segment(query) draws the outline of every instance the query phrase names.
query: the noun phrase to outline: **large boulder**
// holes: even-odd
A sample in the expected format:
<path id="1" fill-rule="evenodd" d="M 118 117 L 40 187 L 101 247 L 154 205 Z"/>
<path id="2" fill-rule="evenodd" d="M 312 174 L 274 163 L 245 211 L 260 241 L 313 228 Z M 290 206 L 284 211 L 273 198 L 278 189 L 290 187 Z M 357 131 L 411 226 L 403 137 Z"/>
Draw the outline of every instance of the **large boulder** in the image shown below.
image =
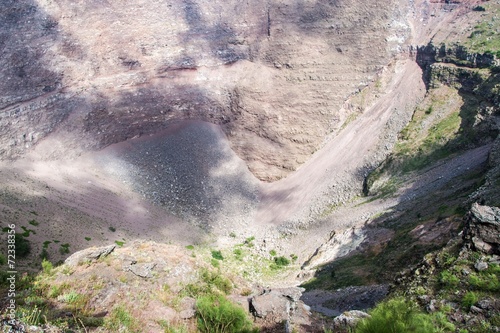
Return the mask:
<path id="1" fill-rule="evenodd" d="M 475 250 L 490 254 L 500 254 L 500 208 L 496 207 L 482 206 L 476 203 L 474 203 L 466 218 L 466 224 L 464 229 L 463 238 L 466 243 Z"/>
<path id="2" fill-rule="evenodd" d="M 347 311 L 338 316 L 334 319 L 334 327 L 338 329 L 344 329 L 351 328 L 355 327 L 357 323 L 361 320 L 365 318 L 369 318 L 371 316 L 367 313 L 362 311 L 356 310 L 350 310 L 352 311 Z"/>
<path id="3" fill-rule="evenodd" d="M 309 309 L 300 299 L 305 288 L 291 287 L 289 288 L 264 289 L 259 295 L 254 296 L 249 299 L 249 305 L 251 313 L 257 318 L 263 319 L 267 322 L 273 322 L 278 323 L 287 322 L 296 323 L 308 321 Z"/>

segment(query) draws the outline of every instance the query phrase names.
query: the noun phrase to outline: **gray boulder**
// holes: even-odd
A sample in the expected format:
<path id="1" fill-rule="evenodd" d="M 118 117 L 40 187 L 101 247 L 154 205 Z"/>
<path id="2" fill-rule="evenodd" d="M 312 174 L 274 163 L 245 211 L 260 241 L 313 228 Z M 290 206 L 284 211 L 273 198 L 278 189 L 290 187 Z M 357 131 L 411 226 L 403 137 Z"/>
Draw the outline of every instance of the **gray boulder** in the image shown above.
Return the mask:
<path id="1" fill-rule="evenodd" d="M 86 249 L 81 251 L 79 251 L 73 254 L 65 260 L 65 264 L 73 267 L 89 261 L 93 261 L 107 256 L 114 251 L 117 245 L 113 244 L 105 247 L 93 248 Z"/>
<path id="2" fill-rule="evenodd" d="M 494 207 L 484 206 L 474 203 L 467 217 L 466 224 L 464 229 L 463 238 L 466 243 L 475 250 L 490 254 L 500 254 L 500 208 Z"/>
<path id="3" fill-rule="evenodd" d="M 276 322 L 282 322 L 291 319 L 303 309 L 305 309 L 304 305 L 300 298 L 305 288 L 291 287 L 289 288 L 265 289 L 262 293 L 249 299 L 250 310 L 255 317 L 262 318 L 269 318 L 271 315 Z"/>
<path id="4" fill-rule="evenodd" d="M 144 278 L 152 278 L 153 276 L 152 272 L 153 268 L 157 265 L 154 263 L 149 263 L 135 264 L 135 263 L 125 267 L 125 270 L 129 271 L 136 275 L 137 276 Z"/>
<path id="5" fill-rule="evenodd" d="M 355 327 L 358 322 L 363 319 L 371 316 L 367 313 L 362 311 L 356 310 L 350 310 L 352 311 L 347 311 L 338 316 L 334 319 L 334 325 L 335 327 L 340 329 L 351 328 Z"/>

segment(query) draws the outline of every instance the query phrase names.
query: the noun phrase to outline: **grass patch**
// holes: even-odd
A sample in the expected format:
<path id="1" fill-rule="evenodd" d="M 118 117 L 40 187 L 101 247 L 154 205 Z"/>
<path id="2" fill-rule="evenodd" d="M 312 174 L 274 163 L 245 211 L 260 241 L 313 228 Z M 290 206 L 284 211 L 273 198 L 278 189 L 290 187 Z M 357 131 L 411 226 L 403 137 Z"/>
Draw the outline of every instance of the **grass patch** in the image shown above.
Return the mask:
<path id="1" fill-rule="evenodd" d="M 401 164 L 401 169 L 404 174 L 416 170 L 420 170 L 436 161 L 449 156 L 455 151 L 445 145 L 457 135 L 462 120 L 458 111 L 452 113 L 440 121 L 429 129 L 426 137 L 420 143 L 416 150 L 414 142 L 408 141 L 399 143 L 396 147 L 396 154 L 401 157 L 405 156 Z M 431 113 L 427 113 L 429 109 L 426 109 L 426 115 Z"/>
<path id="2" fill-rule="evenodd" d="M 468 281 L 470 286 L 475 290 L 492 292 L 496 292 L 500 291 L 500 283 L 498 274 L 483 272 L 477 273 L 471 273 Z"/>
<path id="3" fill-rule="evenodd" d="M 495 54 L 498 58 L 498 54 L 500 50 L 500 36 L 498 32 L 500 28 L 500 22 L 497 20 L 484 20 L 484 21 L 475 26 L 473 30 L 465 42 L 466 47 L 468 47 L 471 51 L 479 53 L 488 53 Z M 480 11 L 486 11 L 486 5 L 474 7 L 485 9 Z"/>
<path id="4" fill-rule="evenodd" d="M 455 326 L 447 320 L 446 316 L 442 313 L 438 312 L 431 315 L 422 312 L 416 304 L 401 297 L 397 297 L 378 304 L 370 313 L 371 317 L 364 319 L 359 323 L 354 331 L 356 333 L 375 333 L 398 332 L 430 333 L 441 332 L 455 332 Z"/>
<path id="5" fill-rule="evenodd" d="M 258 330 L 253 330 L 251 321 L 249 320 L 245 311 L 240 307 L 234 304 L 223 296 L 219 295 L 209 295 L 198 298 L 196 305 L 197 310 L 196 313 L 198 328 L 201 332 L 207 333 L 218 332 L 222 333 L 245 332 L 258 332 Z"/>
<path id="6" fill-rule="evenodd" d="M 206 295 L 221 294 L 227 295 L 232 291 L 233 287 L 233 283 L 229 279 L 224 276 L 218 271 L 211 271 L 205 268 L 204 268 L 199 271 L 199 280 L 195 283 L 190 283 L 186 285 L 181 293 L 185 296 L 189 296 L 195 298 Z"/>
<path id="7" fill-rule="evenodd" d="M 114 308 L 104 322 L 104 326 L 109 330 L 113 332 L 141 332 L 141 327 L 137 321 L 129 312 L 124 306 L 121 305 Z"/>
<path id="8" fill-rule="evenodd" d="M 186 324 L 180 324 L 176 325 L 172 324 L 165 320 L 159 320 L 158 323 L 165 333 L 190 333 L 190 331 Z"/>

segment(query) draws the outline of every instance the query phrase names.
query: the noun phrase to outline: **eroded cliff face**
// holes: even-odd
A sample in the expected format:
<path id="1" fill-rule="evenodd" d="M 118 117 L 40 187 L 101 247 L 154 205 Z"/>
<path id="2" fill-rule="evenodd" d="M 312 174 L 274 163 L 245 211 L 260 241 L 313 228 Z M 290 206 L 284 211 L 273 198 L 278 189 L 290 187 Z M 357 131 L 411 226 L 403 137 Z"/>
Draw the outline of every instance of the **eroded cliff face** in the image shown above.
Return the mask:
<path id="1" fill-rule="evenodd" d="M 154 133 L 184 119 L 199 119 L 222 125 L 234 149 L 247 163 L 251 171 L 262 180 L 274 180 L 285 176 L 309 158 L 322 144 L 327 136 L 339 128 L 352 111 L 343 107 L 346 100 L 376 78 L 377 74 L 395 56 L 405 50 L 410 31 L 406 16 L 408 9 L 404 1 L 390 0 L 374 3 L 358 1 L 258 1 L 254 2 L 189 0 L 170 2 L 146 1 L 27 1 L 6 1 L 0 10 L 1 38 L 0 100 L 1 116 L 0 153 L 3 158 L 18 157 L 42 142 L 44 157 L 72 156 L 83 151 L 96 149 L 137 136 Z"/>

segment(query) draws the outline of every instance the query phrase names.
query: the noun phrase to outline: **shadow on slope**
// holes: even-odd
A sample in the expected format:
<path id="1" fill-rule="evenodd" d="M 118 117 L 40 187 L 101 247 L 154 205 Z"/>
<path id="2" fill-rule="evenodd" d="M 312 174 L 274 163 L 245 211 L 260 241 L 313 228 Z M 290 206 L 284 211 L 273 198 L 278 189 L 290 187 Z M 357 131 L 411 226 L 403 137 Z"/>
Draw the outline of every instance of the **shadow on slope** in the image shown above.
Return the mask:
<path id="1" fill-rule="evenodd" d="M 221 129 L 217 125 L 196 121 L 186 121 L 173 126 L 167 130 L 151 136 L 133 139 L 109 147 L 98 154 L 98 161 L 108 173 L 127 183 L 149 201 L 184 220 L 196 223 L 207 231 L 224 232 L 241 223 L 247 223 L 248 216 L 258 201 L 258 182 L 251 174 L 242 160 L 237 157 L 230 147 Z M 224 227 L 220 230 L 213 222 L 223 223 Z"/>
<path id="2" fill-rule="evenodd" d="M 412 186 L 402 191 L 399 195 L 399 203 L 380 215 L 371 216 L 360 229 L 358 233 L 366 235 L 366 239 L 353 251 L 349 249 L 349 254 L 322 265 L 318 269 L 312 279 L 302 285 L 308 289 L 324 289 L 331 290 L 347 286 L 379 284 L 393 282 L 395 274 L 419 262 L 425 254 L 443 247 L 449 240 L 460 232 L 462 222 L 461 218 L 466 211 L 466 203 L 470 195 L 481 185 L 486 169 L 486 154 L 482 154 L 470 169 L 458 167 L 456 175 L 443 180 L 435 173 L 434 178 L 426 180 L 423 184 L 416 179 Z M 440 168 L 448 168 L 450 164 L 443 164 Z M 428 172 L 432 172 L 432 168 L 428 168 Z M 343 246 L 349 248 L 349 243 Z M 343 253 L 341 248 L 338 253 Z M 387 199 L 375 199 L 383 201 Z"/>

